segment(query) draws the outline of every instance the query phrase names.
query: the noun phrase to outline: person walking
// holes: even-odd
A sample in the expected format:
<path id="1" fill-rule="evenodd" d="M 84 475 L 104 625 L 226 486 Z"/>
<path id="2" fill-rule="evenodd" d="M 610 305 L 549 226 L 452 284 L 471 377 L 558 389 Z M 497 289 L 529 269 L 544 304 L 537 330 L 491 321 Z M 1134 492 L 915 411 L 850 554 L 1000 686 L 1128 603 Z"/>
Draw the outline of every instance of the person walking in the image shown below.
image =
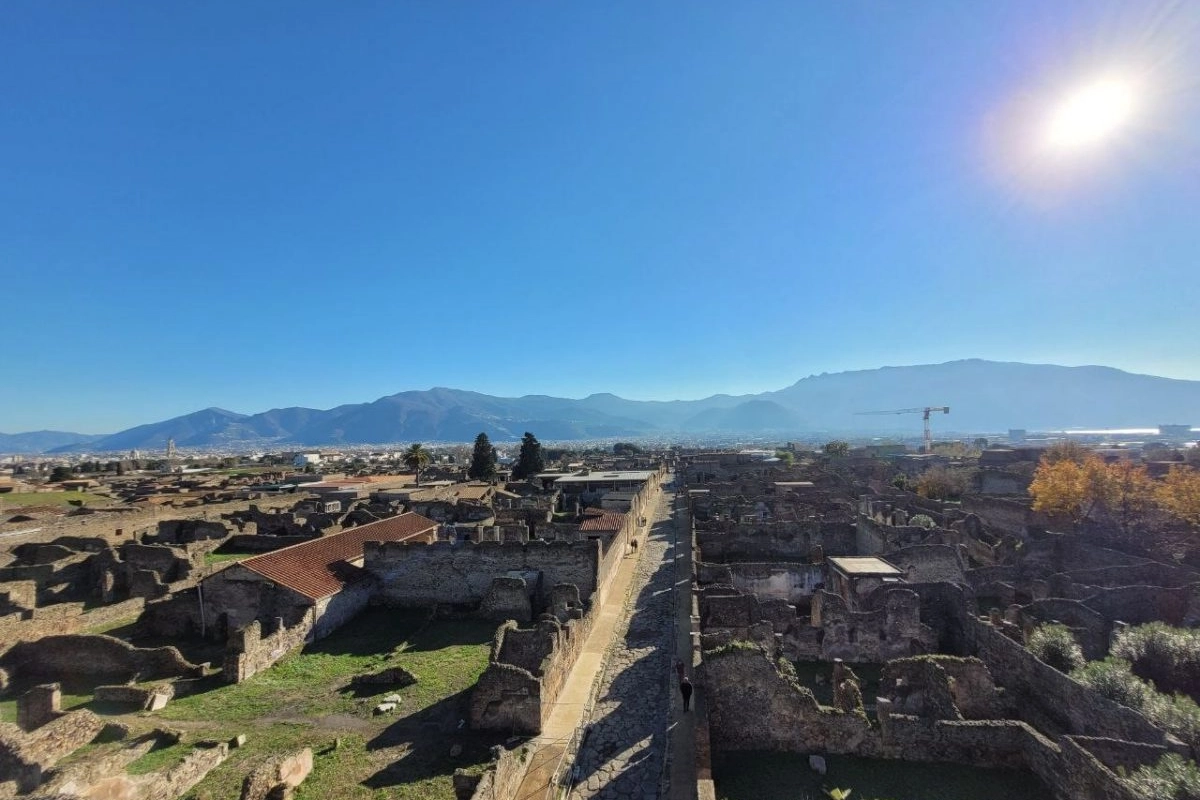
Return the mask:
<path id="1" fill-rule="evenodd" d="M 693 692 L 693 687 L 688 678 L 684 676 L 681 681 L 679 686 L 683 702 L 683 711 L 685 712 L 689 711 L 690 702 Z"/>

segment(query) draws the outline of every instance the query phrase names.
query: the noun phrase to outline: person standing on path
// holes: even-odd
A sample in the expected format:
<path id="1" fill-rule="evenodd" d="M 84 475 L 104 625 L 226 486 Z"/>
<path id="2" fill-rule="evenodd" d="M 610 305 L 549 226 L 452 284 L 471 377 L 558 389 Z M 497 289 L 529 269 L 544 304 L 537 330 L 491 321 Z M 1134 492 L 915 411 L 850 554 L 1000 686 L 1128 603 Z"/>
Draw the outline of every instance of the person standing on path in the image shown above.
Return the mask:
<path id="1" fill-rule="evenodd" d="M 688 678 L 684 676 L 681 681 L 679 686 L 683 702 L 683 711 L 686 712 L 689 710 L 689 706 L 693 691 L 693 687 Z"/>

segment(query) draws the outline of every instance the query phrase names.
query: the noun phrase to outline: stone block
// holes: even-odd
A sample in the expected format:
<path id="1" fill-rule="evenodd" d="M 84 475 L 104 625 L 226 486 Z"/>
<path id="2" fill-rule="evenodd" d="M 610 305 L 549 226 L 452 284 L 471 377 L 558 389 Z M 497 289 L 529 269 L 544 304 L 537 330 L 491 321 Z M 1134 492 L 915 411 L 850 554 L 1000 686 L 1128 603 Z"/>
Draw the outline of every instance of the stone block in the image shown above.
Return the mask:
<path id="1" fill-rule="evenodd" d="M 243 784 L 241 800 L 278 800 L 292 797 L 295 790 L 311 772 L 313 764 L 313 754 L 309 747 L 295 753 L 274 758 L 254 769 L 247 776 Z"/>
<path id="2" fill-rule="evenodd" d="M 61 714 L 61 686 L 57 682 L 36 686 L 28 691 L 17 700 L 17 708 L 18 725 L 25 731 L 31 731 L 44 725 L 57 717 Z"/>

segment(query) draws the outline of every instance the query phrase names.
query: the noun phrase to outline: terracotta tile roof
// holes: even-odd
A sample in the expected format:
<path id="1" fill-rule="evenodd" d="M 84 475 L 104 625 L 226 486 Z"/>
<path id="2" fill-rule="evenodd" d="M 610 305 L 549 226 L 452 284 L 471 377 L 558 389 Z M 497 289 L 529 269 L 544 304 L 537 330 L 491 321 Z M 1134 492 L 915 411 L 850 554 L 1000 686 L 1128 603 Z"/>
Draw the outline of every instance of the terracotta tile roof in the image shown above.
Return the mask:
<path id="1" fill-rule="evenodd" d="M 618 512 L 606 512 L 597 516 L 591 516 L 584 520 L 580 525 L 580 531 L 591 532 L 614 532 L 619 531 L 625 521 L 626 514 Z"/>
<path id="2" fill-rule="evenodd" d="M 242 561 L 240 565 L 255 572 L 312 600 L 322 599 L 340 591 L 345 584 L 343 563 L 363 557 L 365 541 L 402 541 L 438 527 L 436 522 L 415 513 L 406 513 L 397 516 L 353 528 L 346 531 L 288 547 Z"/>

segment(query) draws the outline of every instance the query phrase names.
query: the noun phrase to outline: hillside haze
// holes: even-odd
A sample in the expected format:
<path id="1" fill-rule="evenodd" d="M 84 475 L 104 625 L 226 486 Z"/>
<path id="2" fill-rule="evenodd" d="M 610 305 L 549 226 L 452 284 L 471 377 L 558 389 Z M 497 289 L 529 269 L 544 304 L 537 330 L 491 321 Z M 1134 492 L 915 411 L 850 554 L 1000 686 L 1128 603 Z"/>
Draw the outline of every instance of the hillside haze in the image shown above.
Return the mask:
<path id="1" fill-rule="evenodd" d="M 0 435 L 0 450 L 12 452 L 126 451 L 133 449 L 162 449 L 172 437 L 179 447 L 219 447 L 257 444 L 311 446 L 419 441 L 471 441 L 481 430 L 497 441 L 517 440 L 527 430 L 548 441 L 684 434 L 792 434 L 859 431 L 864 433 L 919 430 L 919 422 L 905 416 L 860 416 L 856 413 L 933 405 L 951 406 L 951 415 L 938 418 L 938 429 L 964 431 L 1000 431 L 1008 428 L 1055 429 L 1074 427 L 1146 427 L 1161 423 L 1192 423 L 1200 419 L 1200 382 L 1135 374 L 1100 366 L 1070 367 L 976 360 L 965 360 L 933 365 L 893 367 L 810 376 L 780 390 L 741 396 L 719 395 L 692 401 L 635 401 L 604 393 L 573 400 L 540 395 L 506 398 L 447 388 L 402 392 L 367 403 L 345 405 L 327 410 L 292 407 L 247 415 L 214 408 L 100 437 L 63 433 Z"/>

